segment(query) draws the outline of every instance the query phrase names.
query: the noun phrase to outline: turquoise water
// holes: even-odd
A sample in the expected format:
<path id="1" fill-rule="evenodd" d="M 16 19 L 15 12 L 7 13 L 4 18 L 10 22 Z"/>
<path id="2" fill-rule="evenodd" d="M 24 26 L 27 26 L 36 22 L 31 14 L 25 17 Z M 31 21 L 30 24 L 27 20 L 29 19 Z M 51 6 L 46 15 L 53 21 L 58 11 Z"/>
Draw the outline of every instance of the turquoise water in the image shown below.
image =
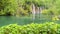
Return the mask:
<path id="1" fill-rule="evenodd" d="M 27 24 L 32 22 L 32 21 L 31 17 L 21 17 L 9 16 L 0 16 L 0 26 L 11 24 L 17 24 L 15 23 L 22 25 Z"/>
<path id="2" fill-rule="evenodd" d="M 29 24 L 34 22 L 35 23 L 42 23 L 47 22 L 51 22 L 50 18 L 40 17 L 40 19 L 38 18 L 36 18 L 33 22 L 32 17 L 21 17 L 9 16 L 0 16 L 0 26 L 8 25 L 11 24 L 15 24 L 24 25 Z M 56 22 L 60 22 L 60 21 L 54 21 Z"/>

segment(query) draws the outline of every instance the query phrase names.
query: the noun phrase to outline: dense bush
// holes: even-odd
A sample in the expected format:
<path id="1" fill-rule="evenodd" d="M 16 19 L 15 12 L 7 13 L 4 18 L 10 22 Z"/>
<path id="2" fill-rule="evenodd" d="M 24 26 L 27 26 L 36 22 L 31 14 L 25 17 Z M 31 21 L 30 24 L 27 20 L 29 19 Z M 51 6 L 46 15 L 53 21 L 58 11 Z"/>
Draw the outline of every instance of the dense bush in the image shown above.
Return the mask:
<path id="1" fill-rule="evenodd" d="M 60 24 L 56 24 L 56 23 L 51 22 L 49 23 L 37 24 L 35 23 L 34 25 L 34 23 L 21 26 L 16 24 L 11 24 L 7 26 L 4 26 L 0 28 L 0 34 L 60 34 Z"/>
<path id="2" fill-rule="evenodd" d="M 25 16 L 31 15 L 32 9 L 32 5 L 33 3 L 36 7 L 40 7 L 44 9 L 43 10 L 42 13 L 45 14 L 56 15 L 60 15 L 60 0 L 0 0 L 0 15 L 7 15 L 20 16 L 22 15 Z"/>
<path id="3" fill-rule="evenodd" d="M 17 0 L 0 0 L 0 15 L 14 15 L 16 13 L 18 5 Z"/>

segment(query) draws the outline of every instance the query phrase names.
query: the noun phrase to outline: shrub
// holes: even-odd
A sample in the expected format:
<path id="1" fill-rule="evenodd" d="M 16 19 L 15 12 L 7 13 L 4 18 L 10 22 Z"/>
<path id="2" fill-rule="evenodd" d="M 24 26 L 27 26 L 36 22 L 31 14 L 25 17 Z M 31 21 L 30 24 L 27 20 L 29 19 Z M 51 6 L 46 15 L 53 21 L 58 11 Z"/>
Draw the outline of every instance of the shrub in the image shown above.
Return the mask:
<path id="1" fill-rule="evenodd" d="M 17 0 L 0 0 L 0 15 L 14 15 L 16 13 L 18 5 Z"/>
<path id="2" fill-rule="evenodd" d="M 13 24 L 7 25 L 9 26 L 4 26 L 0 28 L 0 34 L 60 34 L 60 24 L 56 24 L 56 23 L 51 22 L 49 23 L 37 24 L 35 23 L 34 25 L 34 23 L 21 26 L 22 25 Z"/>

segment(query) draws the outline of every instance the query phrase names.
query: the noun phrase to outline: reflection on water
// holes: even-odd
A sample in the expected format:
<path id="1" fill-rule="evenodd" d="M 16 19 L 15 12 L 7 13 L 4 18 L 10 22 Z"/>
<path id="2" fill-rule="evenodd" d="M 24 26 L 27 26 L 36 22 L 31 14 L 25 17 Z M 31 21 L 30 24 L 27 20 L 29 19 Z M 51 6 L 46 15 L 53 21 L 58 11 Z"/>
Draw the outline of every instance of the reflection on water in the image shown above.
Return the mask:
<path id="1" fill-rule="evenodd" d="M 21 25 L 28 24 L 33 22 L 32 17 L 21 17 L 9 16 L 0 16 L 0 26 L 2 26 L 10 24 L 15 24 L 16 23 Z M 51 20 L 47 18 L 47 19 L 42 17 L 41 16 L 39 20 L 39 18 L 34 20 L 35 23 L 39 23 L 50 22 Z M 59 20 L 58 22 L 60 22 Z"/>
<path id="2" fill-rule="evenodd" d="M 11 24 L 15 24 L 16 23 L 21 25 L 31 23 L 32 21 L 31 17 L 21 17 L 9 16 L 0 16 L 0 26 Z"/>

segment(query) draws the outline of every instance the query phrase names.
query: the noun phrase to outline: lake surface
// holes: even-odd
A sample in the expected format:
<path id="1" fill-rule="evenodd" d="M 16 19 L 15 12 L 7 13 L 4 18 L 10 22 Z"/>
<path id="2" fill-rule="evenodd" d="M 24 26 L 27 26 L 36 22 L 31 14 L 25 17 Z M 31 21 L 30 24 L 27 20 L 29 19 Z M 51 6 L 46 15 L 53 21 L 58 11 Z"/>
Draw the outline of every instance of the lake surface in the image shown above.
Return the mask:
<path id="1" fill-rule="evenodd" d="M 11 24 L 17 24 L 15 23 L 22 25 L 27 24 L 32 22 L 32 21 L 31 17 L 21 17 L 9 16 L 0 16 L 0 26 Z"/>
<path id="2" fill-rule="evenodd" d="M 51 20 L 47 18 L 47 19 L 42 17 L 41 16 L 39 20 L 39 18 L 34 20 L 33 22 L 32 17 L 21 17 L 9 16 L 0 16 L 0 26 L 8 25 L 11 24 L 15 24 L 24 25 L 29 24 L 34 22 L 35 23 L 42 23 L 47 22 L 51 22 Z M 56 21 L 59 22 L 60 22 L 60 21 Z"/>

